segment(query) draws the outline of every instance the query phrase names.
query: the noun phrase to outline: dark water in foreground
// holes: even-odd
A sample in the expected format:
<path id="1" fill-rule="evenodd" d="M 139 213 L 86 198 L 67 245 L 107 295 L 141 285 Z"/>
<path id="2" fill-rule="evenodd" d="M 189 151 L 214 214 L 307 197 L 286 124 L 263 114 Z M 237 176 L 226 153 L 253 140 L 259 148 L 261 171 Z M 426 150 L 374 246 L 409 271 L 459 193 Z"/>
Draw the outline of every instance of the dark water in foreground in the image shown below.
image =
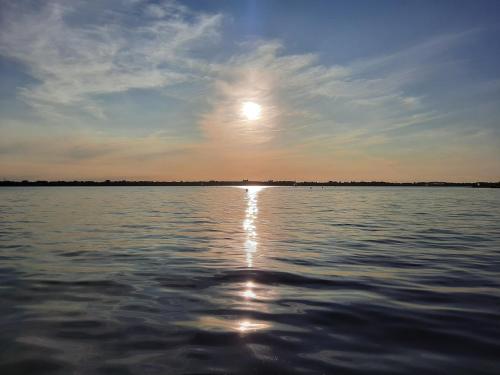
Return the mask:
<path id="1" fill-rule="evenodd" d="M 246 191 L 240 188 L 134 187 L 65 188 L 0 188 L 0 374 L 220 374 L 307 373 L 428 374 L 437 373 L 500 374 L 500 190 L 454 188 L 270 188 Z"/>

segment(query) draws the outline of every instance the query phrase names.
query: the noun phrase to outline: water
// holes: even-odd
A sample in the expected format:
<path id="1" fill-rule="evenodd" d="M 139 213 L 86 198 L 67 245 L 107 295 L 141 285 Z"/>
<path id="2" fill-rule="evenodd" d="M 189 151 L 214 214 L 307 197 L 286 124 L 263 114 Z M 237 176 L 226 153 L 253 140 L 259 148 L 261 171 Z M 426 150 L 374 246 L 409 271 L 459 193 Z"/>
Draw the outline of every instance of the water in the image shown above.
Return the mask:
<path id="1" fill-rule="evenodd" d="M 457 188 L 281 188 L 193 187 L 57 187 L 48 188 L 1 188 L 0 193 L 0 374 L 226 374 L 299 373 L 428 374 L 437 373 L 499 374 L 500 366 L 500 190 Z"/>

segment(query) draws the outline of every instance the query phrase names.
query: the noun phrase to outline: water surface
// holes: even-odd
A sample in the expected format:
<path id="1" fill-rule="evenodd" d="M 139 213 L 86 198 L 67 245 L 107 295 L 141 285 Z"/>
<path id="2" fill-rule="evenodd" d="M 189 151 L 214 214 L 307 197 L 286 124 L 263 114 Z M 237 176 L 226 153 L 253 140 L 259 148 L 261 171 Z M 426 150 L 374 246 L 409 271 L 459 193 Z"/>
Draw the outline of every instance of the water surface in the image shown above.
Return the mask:
<path id="1" fill-rule="evenodd" d="M 457 188 L 375 188 L 371 187 L 277 188 L 195 187 L 22 187 L 0 189 L 0 374 L 259 374 L 263 373 L 334 374 L 439 374 L 446 373 L 500 374 L 500 190 Z"/>

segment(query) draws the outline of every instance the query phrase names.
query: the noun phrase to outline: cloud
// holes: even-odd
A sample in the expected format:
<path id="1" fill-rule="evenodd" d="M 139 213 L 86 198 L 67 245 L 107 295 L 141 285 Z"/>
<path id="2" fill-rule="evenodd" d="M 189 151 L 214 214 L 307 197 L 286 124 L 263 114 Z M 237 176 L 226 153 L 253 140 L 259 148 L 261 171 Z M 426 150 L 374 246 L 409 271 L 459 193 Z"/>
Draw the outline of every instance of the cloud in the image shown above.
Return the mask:
<path id="1" fill-rule="evenodd" d="M 214 94 L 211 99 L 212 111 L 202 115 L 201 126 L 210 142 L 230 143 L 237 148 L 246 143 L 254 145 L 277 140 L 303 144 L 316 138 L 327 137 L 337 145 L 349 139 L 359 141 L 364 133 L 380 132 L 430 121 L 438 117 L 434 109 L 426 105 L 426 97 L 412 94 L 411 85 L 429 73 L 431 64 L 424 62 L 433 56 L 439 55 L 445 42 L 456 41 L 450 36 L 431 42 L 427 42 L 392 55 L 357 61 L 344 65 L 323 65 L 318 56 L 312 53 L 287 55 L 285 46 L 278 41 L 264 41 L 240 44 L 240 49 L 226 62 L 216 67 L 213 84 Z M 262 119 L 254 122 L 248 121 L 241 116 L 241 104 L 246 101 L 255 101 L 264 107 Z M 426 58 L 412 59 L 416 55 L 427 56 Z"/>
<path id="2" fill-rule="evenodd" d="M 111 0 L 107 2 L 54 1 L 5 3 L 1 7 L 0 54 L 21 63 L 36 81 L 20 88 L 17 95 L 47 117 L 28 125 L 2 126 L 5 135 L 0 143 L 1 159 L 9 161 L 8 169 L 15 172 L 15 167 L 45 170 L 57 164 L 57 173 L 70 174 L 62 168 L 70 166 L 91 178 L 93 167 L 101 177 L 125 176 L 128 169 L 135 179 L 144 176 L 151 178 L 310 178 L 321 176 L 353 178 L 373 173 L 374 162 L 388 174 L 398 166 L 398 161 L 425 150 L 429 158 L 438 154 L 431 150 L 438 142 L 440 149 L 448 147 L 446 141 L 455 135 L 457 145 L 467 136 L 456 129 L 474 126 L 473 115 L 465 121 L 451 121 L 451 112 L 437 104 L 436 90 L 450 94 L 436 84 L 422 89 L 422 84 L 443 76 L 460 65 L 449 52 L 476 36 L 477 30 L 433 37 L 420 44 L 387 54 L 339 64 L 326 63 L 318 53 L 290 53 L 280 40 L 238 41 L 234 44 L 223 43 L 225 49 L 222 55 L 211 51 L 223 37 L 223 15 L 198 12 L 172 1 Z M 485 91 L 487 96 L 498 91 L 498 83 L 487 85 L 462 81 L 461 92 L 467 100 L 473 92 Z M 241 106 L 247 100 L 262 105 L 262 118 L 250 122 L 241 115 Z M 127 92 L 138 93 L 128 98 L 131 108 L 123 108 L 121 101 L 114 102 L 108 97 Z M 95 129 L 95 122 L 102 124 L 101 133 L 77 134 L 75 129 Z M 148 124 L 148 112 L 156 109 L 154 105 L 162 107 Z M 491 122 L 496 121 L 498 110 L 491 110 Z M 54 136 L 56 126 L 67 129 Z M 170 136 L 159 137 L 158 128 Z M 132 123 L 127 128 L 119 119 Z M 44 137 L 42 127 L 51 135 Z M 476 104 L 469 99 L 471 109 Z M 37 133 L 30 134 L 38 126 Z"/>
<path id="3" fill-rule="evenodd" d="M 208 140 L 254 144 L 272 141 L 278 133 L 286 129 L 288 133 L 282 140 L 329 134 L 365 128 L 370 131 L 415 124 L 419 118 L 427 120 L 434 115 L 432 109 L 426 108 L 426 98 L 406 90 L 430 71 L 434 58 L 474 33 L 470 32 L 440 36 L 413 47 L 387 55 L 362 60 L 343 65 L 324 65 L 317 54 L 286 54 L 286 47 L 277 40 L 241 43 L 227 61 L 213 61 L 204 54 L 198 53 L 219 38 L 222 15 L 196 12 L 174 1 L 157 2 L 121 0 L 107 3 L 108 7 L 103 11 L 84 2 L 47 1 L 35 7 L 31 2 L 18 2 L 4 6 L 0 39 L 0 53 L 23 63 L 38 82 L 19 89 L 19 95 L 34 107 L 54 118 L 64 115 L 70 109 L 91 113 L 98 118 L 106 118 L 106 108 L 99 101 L 103 96 L 138 89 L 162 89 L 185 83 L 211 83 L 212 92 L 208 100 L 213 111 L 200 114 L 200 126 Z M 250 126 L 240 115 L 241 101 L 254 100 L 263 106 L 265 116 L 258 126 Z"/>
<path id="4" fill-rule="evenodd" d="M 372 57 L 341 65 L 327 65 L 321 62 L 320 56 L 312 53 L 288 54 L 285 46 L 278 41 L 262 41 L 242 44 L 229 60 L 217 66 L 211 101 L 211 110 L 202 115 L 200 125 L 206 137 L 206 144 L 198 146 L 206 159 L 214 159 L 228 167 L 234 163 L 244 166 L 246 170 L 268 177 L 273 177 L 269 165 L 274 166 L 276 176 L 287 171 L 289 177 L 318 175 L 351 178 L 358 176 L 400 176 L 414 173 L 403 166 L 415 166 L 419 159 L 430 167 L 419 167 L 418 178 L 425 178 L 425 171 L 429 170 L 435 178 L 440 172 L 443 179 L 448 175 L 443 159 L 455 164 L 460 158 L 448 156 L 454 153 L 462 153 L 463 168 L 455 166 L 455 171 L 461 170 L 460 176 L 470 176 L 470 162 L 463 162 L 470 153 L 463 147 L 457 149 L 456 144 L 466 145 L 469 141 L 464 129 L 477 127 L 477 121 L 453 122 L 453 110 L 438 105 L 442 99 L 450 94 L 443 86 L 422 91 L 414 88 L 437 78 L 460 79 L 464 92 L 478 84 L 460 76 L 447 75 L 450 66 L 460 66 L 449 51 L 470 41 L 475 32 L 466 32 L 436 37 L 389 55 Z M 249 121 L 240 115 L 241 104 L 249 99 L 263 105 L 263 117 L 256 122 Z M 485 138 L 483 143 L 491 145 L 492 140 Z M 495 169 L 489 166 L 488 173 Z M 433 163 L 439 166 L 430 168 Z"/>
<path id="5" fill-rule="evenodd" d="M 55 1 L 49 1 L 35 6 L 30 2 L 18 2 L 2 6 L 2 30 L 0 36 L 0 54 L 18 61 L 25 65 L 31 74 L 39 83 L 20 89 L 19 93 L 27 102 L 38 108 L 76 106 L 102 117 L 102 111 L 92 98 L 98 95 L 122 92 L 132 89 L 154 89 L 190 80 L 202 79 L 188 68 L 191 63 L 191 50 L 204 43 L 210 42 L 217 38 L 221 15 L 192 14 L 188 9 L 174 2 L 162 2 L 155 4 L 139 1 L 133 3 L 128 1 L 119 2 L 116 8 L 86 16 L 90 19 L 96 17 L 100 22 L 87 21 L 84 17 L 84 7 L 90 8 L 88 3 Z M 106 21 L 98 17 L 107 17 Z"/>

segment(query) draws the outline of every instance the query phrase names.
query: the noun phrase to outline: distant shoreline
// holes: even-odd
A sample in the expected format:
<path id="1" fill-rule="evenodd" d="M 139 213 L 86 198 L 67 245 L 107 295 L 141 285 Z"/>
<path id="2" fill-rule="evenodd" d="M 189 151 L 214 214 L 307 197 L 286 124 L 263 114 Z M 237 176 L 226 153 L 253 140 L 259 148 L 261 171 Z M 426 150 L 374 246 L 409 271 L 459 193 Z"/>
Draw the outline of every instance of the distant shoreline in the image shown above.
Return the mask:
<path id="1" fill-rule="evenodd" d="M 419 182 L 407 183 L 376 181 L 371 181 L 367 182 L 363 181 L 331 181 L 325 182 L 303 181 L 277 181 L 273 180 L 263 181 L 251 181 L 247 180 L 237 181 L 218 181 L 214 180 L 206 181 L 129 181 L 125 180 L 85 181 L 46 181 L 42 180 L 32 181 L 27 180 L 19 181 L 11 181 L 5 180 L 0 182 L 0 187 L 19 186 L 124 186 L 255 186 L 303 186 L 310 187 L 319 186 L 323 187 L 328 186 L 337 187 L 346 186 L 366 186 L 389 187 L 459 187 L 486 188 L 500 188 L 500 182 L 465 182 L 461 183 L 449 182 Z"/>

